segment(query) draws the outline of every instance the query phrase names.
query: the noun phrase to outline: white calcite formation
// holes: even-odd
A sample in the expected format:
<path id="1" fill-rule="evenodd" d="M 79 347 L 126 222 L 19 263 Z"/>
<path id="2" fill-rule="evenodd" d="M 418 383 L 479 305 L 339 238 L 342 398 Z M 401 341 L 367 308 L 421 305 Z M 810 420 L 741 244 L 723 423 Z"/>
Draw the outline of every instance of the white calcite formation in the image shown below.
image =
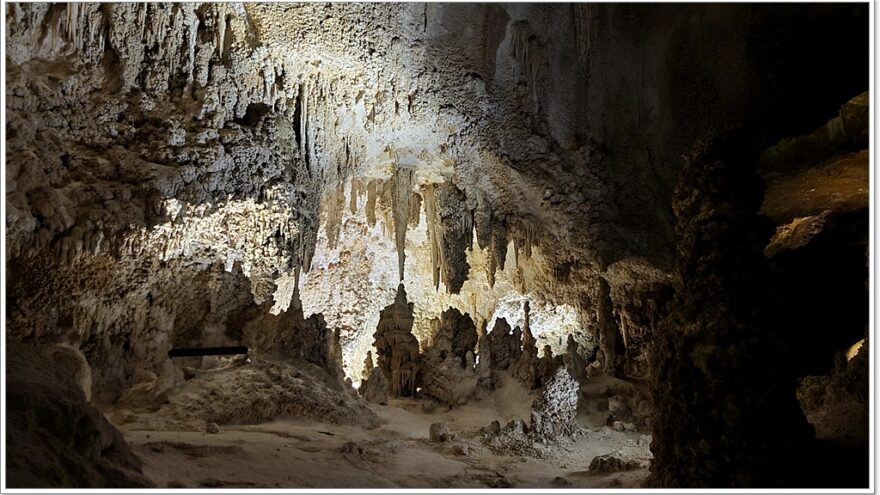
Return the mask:
<path id="1" fill-rule="evenodd" d="M 559 368 L 544 388 L 539 398 L 535 401 L 531 415 L 530 429 L 533 435 L 547 439 L 553 439 L 560 436 L 571 434 L 577 427 L 576 421 L 580 389 L 579 385 L 564 368 Z"/>

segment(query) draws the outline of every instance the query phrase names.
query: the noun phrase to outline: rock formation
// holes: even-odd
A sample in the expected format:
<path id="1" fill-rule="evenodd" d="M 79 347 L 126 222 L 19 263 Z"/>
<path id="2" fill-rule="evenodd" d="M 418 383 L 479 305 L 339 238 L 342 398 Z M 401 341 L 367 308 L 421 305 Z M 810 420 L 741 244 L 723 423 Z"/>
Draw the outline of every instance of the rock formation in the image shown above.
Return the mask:
<path id="1" fill-rule="evenodd" d="M 530 303 L 526 300 L 523 307 L 524 315 L 524 321 L 522 331 L 522 350 L 529 353 L 534 356 L 538 356 L 538 349 L 535 338 L 532 333 L 530 326 Z"/>
<path id="2" fill-rule="evenodd" d="M 482 389 L 491 390 L 494 384 L 492 372 L 493 368 L 492 361 L 492 356 L 489 338 L 485 331 L 485 319 L 481 325 L 482 331 L 478 339 L 478 360 L 476 364 L 475 371 L 478 380 L 478 384 Z"/>
<path id="3" fill-rule="evenodd" d="M 184 383 L 184 373 L 172 360 L 168 360 L 163 363 L 159 376 L 149 372 L 142 375 L 142 379 L 126 390 L 116 402 L 119 407 L 135 411 L 140 410 L 155 411 L 165 404 L 171 394 Z"/>
<path id="4" fill-rule="evenodd" d="M 8 486 L 18 488 L 149 488 L 153 485 L 141 472 L 141 461 L 132 453 L 119 431 L 108 422 L 100 412 L 87 403 L 79 382 L 75 376 L 54 373 L 66 370 L 64 362 L 57 363 L 11 341 L 6 355 L 8 367 L 6 397 L 7 410 L 6 441 L 10 453 L 5 460 Z"/>
<path id="5" fill-rule="evenodd" d="M 756 215 L 761 203 L 761 183 L 749 168 L 739 142 L 727 142 L 692 156 L 681 176 L 674 204 L 677 220 L 680 285 L 671 305 L 672 309 L 654 339 L 652 379 L 655 413 L 651 483 L 661 486 L 754 486 L 762 483 L 782 487 L 794 481 L 813 430 L 806 422 L 794 396 L 795 377 L 784 343 L 790 331 L 772 310 L 773 295 L 768 264 L 762 252 L 773 230 L 767 218 Z M 686 404 L 704 411 L 699 417 L 682 416 L 679 411 Z M 711 458 L 688 446 L 702 444 Z M 778 452 L 789 452 L 785 459 L 779 459 Z"/>
<path id="6" fill-rule="evenodd" d="M 408 303 L 404 284 L 399 284 L 394 302 L 381 311 L 378 325 L 374 337 L 374 346 L 377 351 L 377 365 L 383 372 L 389 383 L 389 388 L 388 392 L 392 397 L 411 396 L 415 395 L 419 371 L 420 354 L 418 341 L 411 333 L 413 321 L 413 303 Z"/>
<path id="7" fill-rule="evenodd" d="M 617 319 L 613 311 L 613 307 L 610 295 L 610 287 L 604 279 L 600 279 L 599 284 L 598 304 L 597 313 L 599 340 L 599 346 L 602 365 L 605 373 L 611 376 L 623 377 L 625 361 L 625 348 Z"/>
<path id="8" fill-rule="evenodd" d="M 362 372 L 362 376 L 367 377 L 371 373 L 375 366 L 373 360 L 372 355 L 372 351 L 368 351 L 365 358 Z"/>
<path id="9" fill-rule="evenodd" d="M 359 394 L 368 402 L 384 405 L 388 404 L 388 396 L 389 384 L 381 368 L 375 367 L 370 370 L 365 376 L 358 390 Z"/>
<path id="10" fill-rule="evenodd" d="M 282 359 L 301 360 L 312 363 L 327 370 L 330 374 L 342 381 L 344 376 L 342 372 L 341 352 L 338 347 L 338 341 L 334 331 L 328 329 L 321 314 L 312 315 L 305 319 L 300 302 L 295 300 L 289 309 L 276 316 L 267 311 L 245 324 L 242 330 L 242 340 L 253 352 Z"/>
<path id="11" fill-rule="evenodd" d="M 576 420 L 580 390 L 579 383 L 561 366 L 547 383 L 540 396 L 535 402 L 532 407 L 530 430 L 534 435 L 546 439 L 554 439 L 560 436 L 570 434 L 576 429 Z"/>
<path id="12" fill-rule="evenodd" d="M 49 349 L 48 354 L 50 360 L 54 363 L 56 372 L 60 380 L 72 380 L 82 389 L 86 402 L 91 402 L 92 388 L 91 368 L 86 359 L 80 350 L 70 345 L 58 344 Z"/>
<path id="13" fill-rule="evenodd" d="M 431 245 L 431 257 L 435 288 L 442 279 L 450 293 L 458 294 L 468 274 L 469 266 L 464 251 L 473 245 L 473 220 L 471 211 L 467 207 L 465 193 L 454 184 L 444 183 L 437 187 L 429 185 L 424 189 L 426 213 L 429 224 L 429 241 Z"/>
<path id="14" fill-rule="evenodd" d="M 451 407 L 463 404 L 476 390 L 478 379 L 475 369 L 474 347 L 477 339 L 476 329 L 470 317 L 463 315 L 456 309 L 451 308 L 441 315 L 436 333 L 421 358 L 420 375 L 419 383 L 424 394 L 434 398 Z"/>
<path id="15" fill-rule="evenodd" d="M 812 440 L 794 398 L 795 383 L 841 380 L 858 387 L 862 364 L 835 362 L 835 355 L 864 337 L 869 312 L 870 124 L 868 5 L 756 5 L 256 3 L 12 3 L 5 13 L 6 338 L 41 355 L 50 354 L 94 407 L 176 415 L 190 421 L 270 420 L 286 414 L 373 426 L 377 419 L 344 380 L 363 380 L 367 398 L 414 396 L 420 384 L 447 403 L 458 403 L 475 381 L 480 395 L 514 376 L 532 388 L 546 387 L 560 365 L 582 385 L 625 378 L 652 382 L 655 414 L 648 414 L 645 397 L 608 396 L 612 427 L 653 427 L 655 462 L 649 484 L 657 486 L 774 487 L 797 483 L 793 464 L 835 487 L 862 482 L 868 474 L 823 465 L 838 450 Z M 63 420 L 57 446 L 37 432 L 27 441 L 54 445 L 76 470 L 34 470 L 54 484 L 98 485 L 137 476 L 96 475 L 117 452 L 118 442 L 102 443 L 107 453 L 73 456 Z M 475 339 L 468 328 L 431 348 L 431 322 L 452 307 L 482 323 Z M 248 345 L 253 362 L 210 356 L 167 361 L 170 348 Z M 95 416 L 78 399 L 70 403 L 78 418 Z M 45 408 L 36 398 L 19 417 Z M 508 486 L 515 481 L 498 476 L 485 484 Z M 506 432 L 519 437 L 524 425 L 513 422 Z M 492 333 L 483 332 L 486 318 L 498 318 Z M 371 349 L 377 362 L 358 369 Z M 108 463 L 133 467 L 125 455 Z M 865 404 L 844 393 L 854 409 Z M 239 390 L 213 379 L 222 375 Z"/>
<path id="16" fill-rule="evenodd" d="M 518 327 L 512 332 L 508 322 L 503 318 L 497 318 L 493 329 L 488 335 L 488 347 L 491 357 L 491 365 L 493 370 L 506 370 L 514 365 L 519 358 L 521 351 L 521 332 Z"/>
<path id="17" fill-rule="evenodd" d="M 563 356 L 564 366 L 571 376 L 576 380 L 582 380 L 586 375 L 587 364 L 585 359 L 580 355 L 579 346 L 572 335 L 569 335 L 566 346 L 566 352 Z M 549 348 L 545 348 L 545 353 L 549 353 Z"/>

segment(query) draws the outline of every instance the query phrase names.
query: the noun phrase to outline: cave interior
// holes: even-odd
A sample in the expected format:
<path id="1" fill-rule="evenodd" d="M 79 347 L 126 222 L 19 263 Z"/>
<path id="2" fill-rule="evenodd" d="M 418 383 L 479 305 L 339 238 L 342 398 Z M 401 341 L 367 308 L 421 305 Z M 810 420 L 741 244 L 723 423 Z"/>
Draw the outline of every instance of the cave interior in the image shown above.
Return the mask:
<path id="1" fill-rule="evenodd" d="M 868 4 L 212 3 L 7 3 L 5 23 L 5 330 L 6 482 L 10 488 L 866 488 L 869 483 L 870 104 Z"/>

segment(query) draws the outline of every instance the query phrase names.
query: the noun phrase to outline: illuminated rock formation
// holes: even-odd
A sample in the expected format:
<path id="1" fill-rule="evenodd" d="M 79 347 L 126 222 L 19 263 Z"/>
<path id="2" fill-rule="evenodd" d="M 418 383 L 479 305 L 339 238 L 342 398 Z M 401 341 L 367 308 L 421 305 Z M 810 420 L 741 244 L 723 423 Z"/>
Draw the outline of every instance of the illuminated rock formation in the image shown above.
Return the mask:
<path id="1" fill-rule="evenodd" d="M 476 390 L 478 379 L 475 369 L 474 347 L 477 340 L 476 329 L 471 319 L 454 308 L 450 308 L 441 315 L 437 331 L 433 337 L 431 345 L 427 347 L 421 358 L 420 375 L 420 383 L 423 393 L 453 407 L 465 403 Z"/>
<path id="2" fill-rule="evenodd" d="M 418 340 L 411 333 L 413 321 L 413 303 L 408 303 L 404 286 L 400 284 L 393 304 L 387 307 L 381 311 L 378 325 L 374 337 L 374 346 L 377 351 L 377 365 L 383 372 L 389 383 L 388 393 L 393 397 L 406 396 L 413 396 L 416 391 L 420 357 Z"/>
<path id="3" fill-rule="evenodd" d="M 296 301 L 288 310 L 276 316 L 266 312 L 245 324 L 242 330 L 242 341 L 255 353 L 283 359 L 293 359 L 306 361 L 322 367 L 341 381 L 343 377 L 341 355 L 334 332 L 327 328 L 320 313 L 304 319 L 301 305 Z"/>
<path id="4" fill-rule="evenodd" d="M 578 402 L 580 391 L 578 383 L 564 368 L 559 368 L 549 380 L 538 398 L 532 406 L 530 429 L 534 435 L 547 439 L 551 439 L 570 434 L 576 429 L 576 421 Z"/>

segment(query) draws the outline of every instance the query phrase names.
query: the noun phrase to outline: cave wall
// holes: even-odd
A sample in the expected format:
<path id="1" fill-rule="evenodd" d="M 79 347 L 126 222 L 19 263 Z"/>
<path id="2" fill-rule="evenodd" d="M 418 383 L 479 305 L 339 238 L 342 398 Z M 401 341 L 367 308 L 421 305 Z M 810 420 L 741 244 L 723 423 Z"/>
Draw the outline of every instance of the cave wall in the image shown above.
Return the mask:
<path id="1" fill-rule="evenodd" d="M 771 220 L 757 214 L 762 198 L 760 179 L 752 173 L 737 150 L 742 145 L 738 141 L 720 150 L 714 149 L 696 154 L 681 175 L 673 205 L 677 219 L 680 283 L 670 311 L 654 338 L 651 376 L 655 410 L 652 474 L 649 483 L 656 486 L 787 486 L 796 483 L 812 431 L 794 397 L 796 378 L 787 344 L 795 339 L 791 329 L 776 311 L 778 305 L 768 263 L 762 249 L 773 230 Z M 682 410 L 700 411 L 693 415 L 681 415 Z"/>

